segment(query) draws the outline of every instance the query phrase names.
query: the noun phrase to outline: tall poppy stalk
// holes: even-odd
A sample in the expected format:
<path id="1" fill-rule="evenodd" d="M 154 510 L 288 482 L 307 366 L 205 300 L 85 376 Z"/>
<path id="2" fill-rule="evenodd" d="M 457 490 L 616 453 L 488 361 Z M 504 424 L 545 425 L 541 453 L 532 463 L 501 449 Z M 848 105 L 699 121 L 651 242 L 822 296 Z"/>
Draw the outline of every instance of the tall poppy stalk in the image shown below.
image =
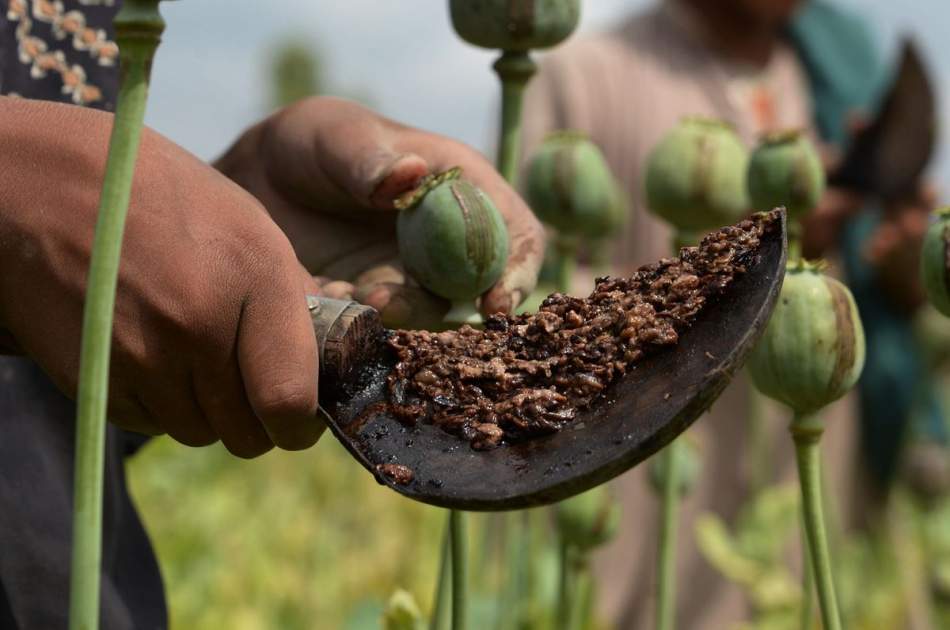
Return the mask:
<path id="1" fill-rule="evenodd" d="M 165 25 L 158 9 L 159 0 L 126 0 L 114 21 L 121 66 L 119 95 L 110 139 L 105 178 L 103 183 L 88 276 L 82 328 L 78 391 L 73 511 L 73 537 L 71 571 L 69 623 L 70 630 L 95 630 L 99 625 L 99 610 L 105 432 L 113 315 L 121 247 L 148 92 L 151 64 Z"/>

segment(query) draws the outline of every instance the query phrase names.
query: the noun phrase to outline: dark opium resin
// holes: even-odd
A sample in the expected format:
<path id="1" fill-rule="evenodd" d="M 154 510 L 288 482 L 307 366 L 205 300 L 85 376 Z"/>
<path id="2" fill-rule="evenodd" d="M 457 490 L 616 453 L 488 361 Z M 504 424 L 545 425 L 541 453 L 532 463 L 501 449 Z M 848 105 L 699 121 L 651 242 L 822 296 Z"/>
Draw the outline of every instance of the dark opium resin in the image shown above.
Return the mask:
<path id="1" fill-rule="evenodd" d="M 646 355 L 672 349 L 705 305 L 713 302 L 754 257 L 764 232 L 780 228 L 779 213 L 772 211 L 708 234 L 698 247 L 683 248 L 678 257 L 642 267 L 630 279 L 599 278 L 591 295 L 584 299 L 554 293 L 545 300 L 537 313 L 515 317 L 491 316 L 482 331 L 466 326 L 451 332 L 397 331 L 387 340 L 399 360 L 388 381 L 388 399 L 394 415 L 407 424 L 430 422 L 470 443 L 477 450 L 556 432 L 572 422 L 578 410 L 589 407 L 610 385 Z"/>

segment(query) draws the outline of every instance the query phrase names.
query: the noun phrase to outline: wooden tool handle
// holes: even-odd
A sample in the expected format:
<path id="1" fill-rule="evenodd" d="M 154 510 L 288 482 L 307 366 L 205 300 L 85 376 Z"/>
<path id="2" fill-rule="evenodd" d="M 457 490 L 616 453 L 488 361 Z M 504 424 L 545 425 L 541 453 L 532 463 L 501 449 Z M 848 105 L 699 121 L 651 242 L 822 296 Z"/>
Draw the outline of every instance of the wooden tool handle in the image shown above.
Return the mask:
<path id="1" fill-rule="evenodd" d="M 345 379 L 351 372 L 377 355 L 381 348 L 381 337 L 384 330 L 378 313 L 375 309 L 350 300 L 341 300 L 312 296 L 307 296 L 308 305 L 317 339 L 319 356 L 321 388 L 334 387 Z"/>

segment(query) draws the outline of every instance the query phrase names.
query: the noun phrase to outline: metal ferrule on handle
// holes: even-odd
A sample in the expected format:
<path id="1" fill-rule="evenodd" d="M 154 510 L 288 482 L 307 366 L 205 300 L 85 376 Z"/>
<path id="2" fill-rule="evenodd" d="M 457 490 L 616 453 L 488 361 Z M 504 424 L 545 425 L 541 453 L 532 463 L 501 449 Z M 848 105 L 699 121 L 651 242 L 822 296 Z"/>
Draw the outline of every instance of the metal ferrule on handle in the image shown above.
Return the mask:
<path id="1" fill-rule="evenodd" d="M 384 331 L 378 312 L 374 309 L 351 300 L 343 300 L 314 296 L 306 296 L 318 346 L 321 389 L 336 387 L 354 371 L 378 355 L 381 349 L 381 339 Z"/>

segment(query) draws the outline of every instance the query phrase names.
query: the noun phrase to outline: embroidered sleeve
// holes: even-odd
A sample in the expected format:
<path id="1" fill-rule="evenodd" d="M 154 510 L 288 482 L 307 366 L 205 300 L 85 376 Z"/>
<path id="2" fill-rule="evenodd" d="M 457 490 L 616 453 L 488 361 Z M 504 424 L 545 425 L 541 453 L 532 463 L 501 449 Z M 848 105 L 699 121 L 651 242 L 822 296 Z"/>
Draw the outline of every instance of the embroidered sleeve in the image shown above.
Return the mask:
<path id="1" fill-rule="evenodd" d="M 117 8 L 115 0 L 0 0 L 0 8 L 5 4 L 5 21 L 0 22 L 0 92 L 24 97 L 62 101 L 109 110 L 113 110 L 117 83 L 118 48 L 112 38 L 111 23 Z"/>

